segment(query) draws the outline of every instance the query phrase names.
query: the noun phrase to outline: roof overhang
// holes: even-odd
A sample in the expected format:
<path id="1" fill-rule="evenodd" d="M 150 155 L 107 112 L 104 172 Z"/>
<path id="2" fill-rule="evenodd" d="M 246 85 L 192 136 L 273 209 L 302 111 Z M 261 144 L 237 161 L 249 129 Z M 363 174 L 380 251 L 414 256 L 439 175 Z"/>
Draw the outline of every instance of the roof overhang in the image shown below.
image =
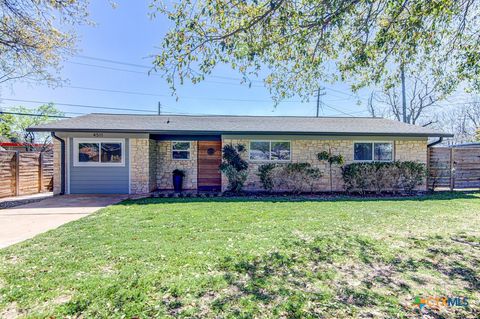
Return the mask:
<path id="1" fill-rule="evenodd" d="M 27 131 L 32 132 L 83 132 L 90 133 L 94 132 L 136 134 L 140 133 L 147 134 L 157 134 L 180 135 L 262 135 L 300 135 L 323 136 L 385 136 L 416 137 L 453 137 L 453 134 L 445 133 L 406 133 L 384 132 L 313 132 L 291 131 L 209 131 L 187 130 L 143 130 L 121 129 L 93 129 L 87 128 L 79 129 L 53 128 L 27 128 Z"/>

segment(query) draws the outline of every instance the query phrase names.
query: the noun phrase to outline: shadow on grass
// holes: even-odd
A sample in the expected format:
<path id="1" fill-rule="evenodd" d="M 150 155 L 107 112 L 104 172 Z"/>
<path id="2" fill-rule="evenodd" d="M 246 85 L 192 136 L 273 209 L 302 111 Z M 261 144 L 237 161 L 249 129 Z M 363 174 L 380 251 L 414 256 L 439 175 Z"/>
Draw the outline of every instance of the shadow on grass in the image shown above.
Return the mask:
<path id="1" fill-rule="evenodd" d="M 420 291 L 427 292 L 431 289 L 449 291 L 453 287 L 457 293 L 464 294 L 478 292 L 478 278 L 472 267 L 475 263 L 475 252 L 460 263 L 456 257 L 425 259 L 429 252 L 428 248 L 414 246 L 402 254 L 411 253 L 413 248 L 419 254 L 392 258 L 385 251 L 383 244 L 360 236 L 338 236 L 318 237 L 310 242 L 298 240 L 294 250 L 277 251 L 261 256 L 242 259 L 227 258 L 220 264 L 228 286 L 221 292 L 208 292 L 202 297 L 204 309 L 209 309 L 210 315 L 252 317 L 259 315 L 295 318 L 313 317 L 317 314 L 327 318 L 334 317 L 410 317 L 416 313 L 412 297 Z M 477 313 L 480 309 L 476 306 L 470 309 L 450 310 L 448 318 L 464 318 L 465 314 Z M 456 244 L 447 239 L 432 238 L 426 238 L 430 245 L 449 247 Z M 447 318 L 432 309 L 425 309 L 432 318 Z M 426 271 L 431 271 L 431 276 L 420 282 L 415 278 L 422 275 Z M 445 279 L 456 277 L 460 280 L 452 282 L 450 287 L 445 287 Z"/>
<path id="2" fill-rule="evenodd" d="M 351 196 L 342 194 L 333 195 L 331 194 L 309 195 L 299 195 L 277 196 L 259 195 L 231 197 L 227 196 L 223 197 L 192 197 L 146 198 L 134 200 L 125 200 L 115 205 L 148 205 L 152 204 L 189 203 L 217 202 L 222 203 L 247 202 L 269 202 L 273 203 L 294 202 L 379 202 L 386 201 L 391 202 L 416 201 L 420 202 L 427 201 L 445 201 L 461 199 L 473 199 L 480 200 L 480 192 L 440 192 L 428 194 L 411 196 L 374 196 L 370 195 L 366 196 L 354 195 Z"/>

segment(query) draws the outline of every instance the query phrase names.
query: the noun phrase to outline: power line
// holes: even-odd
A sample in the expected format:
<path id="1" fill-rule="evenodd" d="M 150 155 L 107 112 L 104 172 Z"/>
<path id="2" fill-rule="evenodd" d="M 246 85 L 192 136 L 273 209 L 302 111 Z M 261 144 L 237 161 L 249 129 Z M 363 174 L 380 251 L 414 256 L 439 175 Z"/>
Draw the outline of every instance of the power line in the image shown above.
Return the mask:
<path id="1" fill-rule="evenodd" d="M 323 102 L 322 105 L 327 107 L 328 108 L 332 109 L 342 114 L 352 117 L 353 117 L 355 116 L 350 113 L 344 112 L 338 109 L 327 104 Z"/>
<path id="2" fill-rule="evenodd" d="M 29 116 L 42 117 L 57 118 L 71 118 L 67 116 L 54 115 L 36 114 L 31 113 L 15 112 L 10 112 L 0 111 L 0 114 L 8 114 L 12 115 Z"/>
<path id="3" fill-rule="evenodd" d="M 131 73 L 147 75 L 156 76 L 162 77 L 162 75 L 154 73 L 151 73 L 139 71 L 124 69 L 112 67 L 99 65 L 95 64 L 67 61 L 68 63 L 77 65 L 86 66 L 104 69 L 118 71 Z M 204 80 L 203 82 L 215 84 L 228 85 L 234 85 L 232 86 L 243 85 L 240 83 L 231 83 L 216 81 L 208 80 Z M 262 88 L 265 86 L 261 85 L 250 85 L 250 87 L 257 87 Z"/>
<path id="4" fill-rule="evenodd" d="M 163 111 L 162 109 L 162 114 L 173 115 L 198 115 L 202 116 L 216 115 L 214 114 L 199 113 L 189 112 L 173 112 Z M 0 114 L 9 114 L 30 116 L 42 116 L 38 114 L 28 113 L 14 112 L 10 112 L 0 111 Z M 363 111 L 348 113 L 341 111 L 324 103 L 325 106 L 332 109 L 337 111 L 344 115 L 347 115 L 353 117 L 355 116 L 352 114 L 357 114 L 365 112 L 366 111 Z M 67 111 L 61 111 L 64 113 L 68 114 L 83 115 L 87 115 L 88 113 L 71 112 Z M 72 117 L 66 116 L 48 116 L 51 117 L 66 118 L 70 118 Z M 73 105 L 71 104 L 65 104 L 55 103 L 53 104 L 64 105 Z M 28 102 L 37 103 L 45 103 L 43 102 L 36 102 L 30 101 Z M 331 114 L 331 116 L 334 115 L 339 115 L 337 114 Z M 114 113 L 109 113 L 112 114 Z"/>
<path id="5" fill-rule="evenodd" d="M 90 56 L 82 55 L 78 55 L 76 56 L 85 59 L 109 63 L 128 66 L 135 67 L 152 70 L 156 67 L 145 65 L 132 63 L 116 60 L 109 59 Z M 224 79 L 226 80 L 239 81 L 243 79 L 233 77 L 214 75 L 208 75 L 213 78 Z M 263 83 L 263 81 L 259 80 L 249 80 L 249 82 Z"/>
<path id="6" fill-rule="evenodd" d="M 148 96 L 163 97 L 167 97 L 167 95 L 151 93 L 134 91 L 119 90 L 113 89 L 105 89 L 88 87 L 78 86 L 72 86 L 66 85 L 62 87 L 68 88 L 84 90 L 96 91 L 114 93 L 118 93 L 136 95 Z"/>
<path id="7" fill-rule="evenodd" d="M 111 70 L 118 71 L 133 73 L 139 74 L 148 75 L 148 72 L 137 71 L 133 70 L 124 69 L 112 67 L 99 65 L 95 64 L 85 63 L 79 62 L 67 61 L 68 63 L 77 65 L 93 67 Z M 156 74 L 151 74 L 154 76 L 160 76 L 162 75 Z"/>
<path id="8" fill-rule="evenodd" d="M 2 100 L 18 102 L 32 103 L 47 104 L 52 103 L 57 105 L 68 106 L 85 108 L 102 109 L 117 110 L 126 111 L 143 112 L 156 113 L 156 110 L 138 109 L 125 108 L 109 107 L 103 106 L 85 105 L 81 104 L 61 103 L 51 101 L 49 102 L 32 100 L 12 99 L 6 98 L 2 98 Z"/>
<path id="9" fill-rule="evenodd" d="M 51 102 L 32 100 L 12 99 L 6 98 L 2 98 L 2 100 L 13 101 L 17 102 L 32 103 L 45 104 L 52 103 L 56 105 L 67 106 L 86 108 L 102 109 L 117 110 L 125 111 L 142 112 L 146 112 L 154 114 L 157 114 L 157 110 L 132 109 L 130 108 L 119 108 L 102 106 L 86 105 L 81 104 L 61 103 L 50 101 Z M 209 114 L 193 113 L 171 112 L 161 110 L 163 114 L 168 114 L 175 115 L 173 114 L 184 115 L 207 115 Z M 71 112 L 63 112 L 65 113 L 69 113 L 81 115 L 85 115 L 85 113 Z M 162 107 L 169 107 L 165 105 L 162 105 Z"/>
<path id="10" fill-rule="evenodd" d="M 154 67 L 138 64 L 109 59 L 89 56 L 83 55 L 76 56 L 85 59 L 103 62 L 121 65 L 136 67 L 152 70 L 154 69 Z M 131 72 L 145 74 L 145 72 L 142 72 L 130 70 L 120 69 L 109 67 L 91 64 L 76 62 L 70 62 L 70 63 L 88 66 L 96 67 L 100 67 L 114 70 Z M 212 75 L 208 75 L 209 77 L 214 78 L 229 80 L 236 81 L 241 81 L 242 79 L 232 77 L 224 76 Z M 338 90 L 326 87 L 324 89 L 343 94 L 350 97 L 364 99 L 355 95 Z M 256 83 L 265 83 L 260 80 L 249 80 L 249 82 Z M 233 84 L 231 83 L 215 82 L 211 82 L 212 83 Z M 254 87 L 264 87 L 263 85 Z M 208 80 L 205 81 L 210 82 Z"/>
<path id="11" fill-rule="evenodd" d="M 153 67 L 151 66 L 144 65 L 126 62 L 121 61 L 95 57 L 83 55 L 77 55 L 77 57 L 79 57 L 83 59 L 85 59 L 97 61 L 110 63 L 115 64 L 130 66 L 143 68 L 148 69 L 153 69 Z"/>
<path id="12" fill-rule="evenodd" d="M 65 114 L 82 115 L 86 115 L 89 113 L 85 113 L 75 112 L 59 110 L 61 112 Z M 5 111 L 12 112 L 16 112 L 16 108 L 14 107 L 7 107 L 3 109 L 7 110 Z M 1 106 L 0 108 L 1 110 Z"/>
<path id="13" fill-rule="evenodd" d="M 141 68 L 150 70 L 154 70 L 155 68 L 151 66 L 109 59 L 90 56 L 84 55 L 77 55 L 79 58 L 108 63 L 128 66 Z M 76 62 L 69 61 L 69 63 L 87 66 L 96 67 L 113 70 L 143 74 L 147 74 L 144 72 L 136 71 L 116 68 L 86 63 Z M 366 100 L 367 98 L 356 96 L 356 95 L 339 90 L 327 87 L 324 89 L 358 99 Z M 242 79 L 232 77 L 215 75 L 209 75 L 209 77 L 227 80 L 236 81 L 241 81 Z M 216 81 L 204 80 L 206 82 L 219 84 L 234 85 L 238 85 L 238 83 L 230 83 L 220 82 Z M 259 83 L 264 84 L 264 82 L 260 80 L 249 80 L 249 82 L 255 83 Z M 251 85 L 254 87 L 264 87 L 264 85 Z M 150 75 L 162 76 L 158 74 L 152 74 Z"/>
<path id="14" fill-rule="evenodd" d="M 73 86 L 65 85 L 61 87 L 75 89 L 96 91 L 114 93 L 128 94 L 135 95 L 149 96 L 160 97 L 169 97 L 169 95 L 144 92 L 109 89 L 97 88 L 78 86 Z M 268 103 L 266 102 L 272 103 L 272 100 L 252 99 L 228 98 L 218 98 L 196 97 L 185 97 L 179 96 L 180 99 L 205 100 L 221 101 L 242 102 L 263 102 Z M 293 100 L 291 101 L 284 101 L 281 103 L 303 103 L 299 100 Z"/>

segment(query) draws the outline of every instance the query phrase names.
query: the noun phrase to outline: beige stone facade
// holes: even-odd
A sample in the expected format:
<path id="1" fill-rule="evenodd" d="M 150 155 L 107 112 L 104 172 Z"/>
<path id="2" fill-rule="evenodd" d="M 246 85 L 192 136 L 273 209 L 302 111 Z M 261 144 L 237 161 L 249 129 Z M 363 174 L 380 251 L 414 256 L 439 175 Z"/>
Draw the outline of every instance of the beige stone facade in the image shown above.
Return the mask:
<path id="1" fill-rule="evenodd" d="M 154 163 L 154 156 L 153 152 L 150 152 L 151 146 L 156 141 L 152 141 L 147 138 L 129 138 L 130 159 L 130 194 L 144 194 L 148 193 L 156 188 L 153 178 L 149 177 L 152 175 L 155 176 L 156 166 L 151 164 Z"/>
<path id="2" fill-rule="evenodd" d="M 198 167 L 197 158 L 197 142 L 192 140 L 190 148 L 190 158 L 186 160 L 176 160 L 172 158 L 172 141 L 158 141 L 144 137 L 128 138 L 129 147 L 130 183 L 130 194 L 145 194 L 157 189 L 166 190 L 173 190 L 172 173 L 174 169 L 183 170 L 186 174 L 184 181 L 184 189 L 197 190 L 197 171 Z M 292 138 L 286 137 L 258 138 L 250 136 L 231 137 L 223 135 L 222 140 L 223 145 L 228 144 L 243 144 L 247 147 L 247 151 L 243 155 L 249 164 L 248 178 L 244 189 L 250 191 L 263 191 L 258 175 L 258 167 L 267 162 L 255 162 L 248 159 L 248 148 L 251 140 L 267 139 L 274 140 L 288 140 L 291 144 L 291 162 L 307 162 L 320 169 L 323 175 L 314 185 L 314 191 L 328 191 L 330 187 L 329 181 L 328 164 L 317 159 L 317 154 L 322 151 L 331 149 L 333 154 L 343 154 L 346 164 L 353 162 L 353 144 L 357 141 L 369 141 L 369 138 L 351 138 L 347 139 L 331 138 L 316 139 L 312 138 Z M 400 161 L 415 161 L 427 164 L 427 138 L 412 139 L 398 138 L 385 140 L 394 142 L 394 159 Z M 58 195 L 61 191 L 61 143 L 54 139 L 54 193 Z M 333 165 L 333 190 L 338 191 L 344 191 L 340 167 Z M 226 177 L 222 175 L 222 190 L 226 190 L 228 184 Z M 72 160 L 67 156 L 66 161 Z"/>
<path id="3" fill-rule="evenodd" d="M 400 161 L 414 161 L 423 163 L 427 164 L 427 139 L 418 140 L 414 141 L 410 140 L 399 140 L 395 141 L 395 160 Z"/>
<path id="4" fill-rule="evenodd" d="M 139 139 L 131 138 L 130 143 L 130 193 L 135 194 L 142 194 L 150 192 L 157 189 L 165 190 L 169 190 L 173 189 L 172 174 L 173 170 L 178 169 L 183 170 L 186 175 L 184 181 L 183 188 L 187 190 L 195 190 L 197 186 L 197 141 L 192 141 L 190 147 L 190 159 L 186 160 L 172 159 L 172 141 L 157 141 L 145 138 Z"/>
<path id="5" fill-rule="evenodd" d="M 330 190 L 330 186 L 328 164 L 317 159 L 317 154 L 322 151 L 328 151 L 331 149 L 332 154 L 339 154 L 343 155 L 346 164 L 352 163 L 354 156 L 354 143 L 358 140 L 350 139 L 291 139 L 291 162 L 308 162 L 314 167 L 319 168 L 322 173 L 322 177 L 314 184 L 314 191 L 326 191 Z M 419 140 L 394 140 L 394 156 L 395 160 L 404 161 L 416 161 L 426 164 L 427 160 L 427 138 Z M 241 138 L 223 138 L 223 145 L 228 144 L 244 144 L 248 150 L 243 154 L 243 158 L 249 163 L 248 176 L 244 189 L 248 191 L 263 191 L 262 185 L 257 174 L 259 166 L 266 163 L 265 161 L 261 162 L 252 161 L 248 159 L 248 151 L 251 139 Z M 340 166 L 332 165 L 332 171 L 333 191 L 343 191 L 344 188 Z M 222 190 L 226 190 L 228 182 L 224 175 L 222 178 Z M 363 141 L 369 139 L 361 139 Z"/>
<path id="6" fill-rule="evenodd" d="M 190 141 L 190 157 L 188 160 L 172 159 L 172 141 L 157 141 L 157 166 L 156 180 L 158 189 L 165 190 L 169 190 L 173 189 L 172 172 L 176 169 L 180 169 L 186 173 L 183 184 L 183 188 L 187 190 L 197 190 L 197 141 Z"/>

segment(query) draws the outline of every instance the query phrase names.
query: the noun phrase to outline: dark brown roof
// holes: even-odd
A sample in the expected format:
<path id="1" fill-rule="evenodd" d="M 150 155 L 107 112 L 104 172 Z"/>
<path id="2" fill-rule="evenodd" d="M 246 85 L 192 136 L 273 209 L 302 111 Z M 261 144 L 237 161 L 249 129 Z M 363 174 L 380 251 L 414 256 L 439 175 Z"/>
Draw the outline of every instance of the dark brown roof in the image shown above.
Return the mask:
<path id="1" fill-rule="evenodd" d="M 450 137 L 454 135 L 433 129 L 382 118 L 358 117 L 319 117 L 273 116 L 195 116 L 173 115 L 142 115 L 91 114 L 73 118 L 60 120 L 32 127 L 28 130 L 37 131 L 67 131 L 88 132 L 95 131 L 110 132 L 174 134 L 291 134 L 333 135 L 360 135 L 413 136 Z"/>

